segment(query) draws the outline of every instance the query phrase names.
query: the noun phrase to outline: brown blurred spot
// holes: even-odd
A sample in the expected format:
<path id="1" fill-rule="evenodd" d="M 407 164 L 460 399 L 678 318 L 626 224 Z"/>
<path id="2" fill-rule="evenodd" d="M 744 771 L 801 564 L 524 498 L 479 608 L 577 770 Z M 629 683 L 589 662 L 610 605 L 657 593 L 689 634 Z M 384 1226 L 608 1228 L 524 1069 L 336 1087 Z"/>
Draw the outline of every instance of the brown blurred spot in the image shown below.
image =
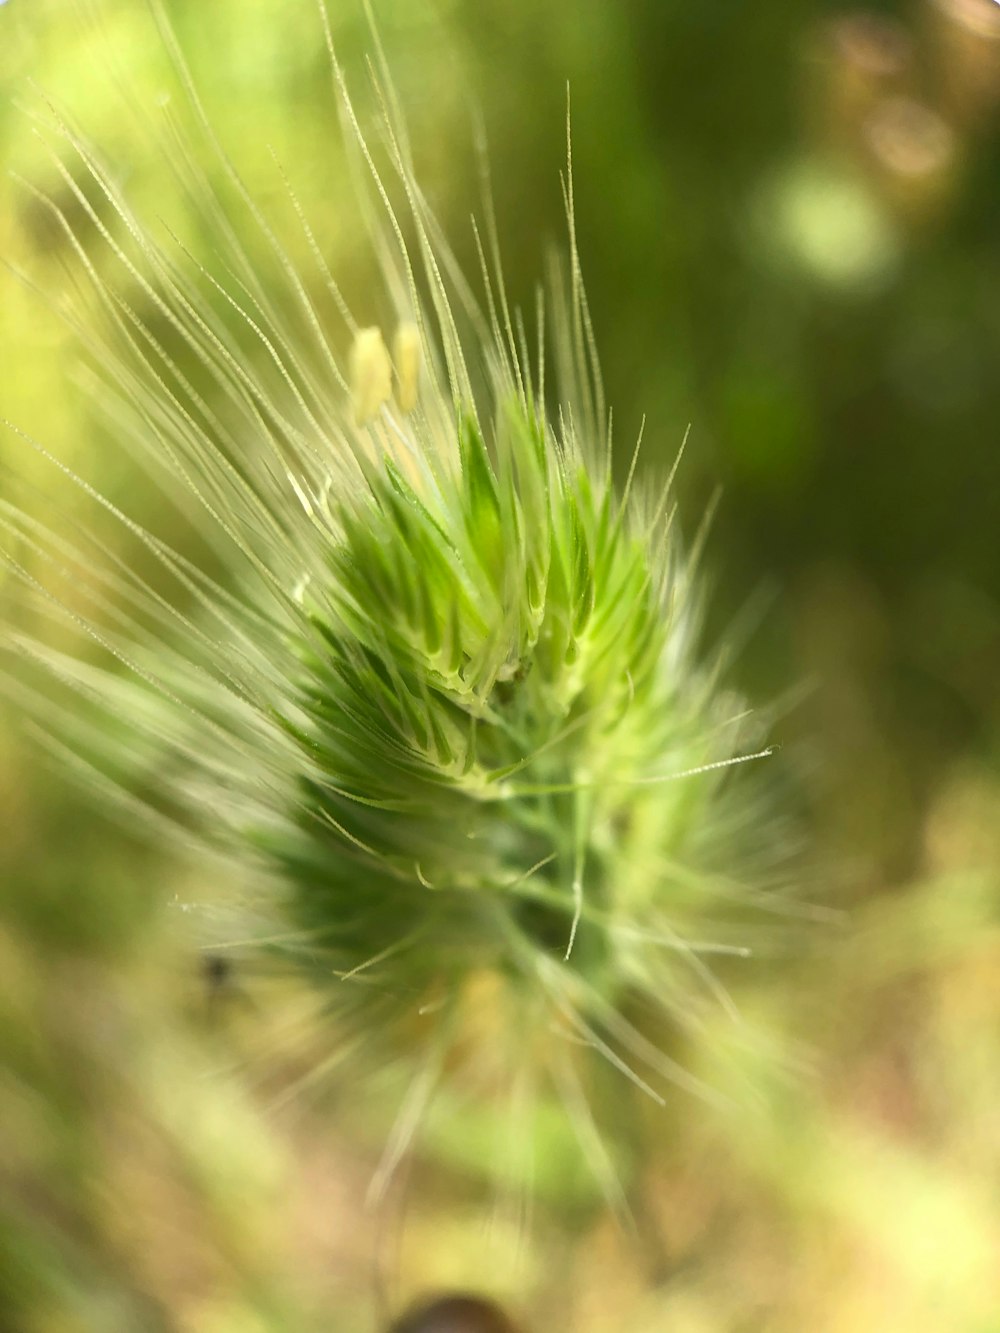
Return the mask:
<path id="1" fill-rule="evenodd" d="M 974 125 L 993 115 L 1000 93 L 1000 7 L 995 0 L 934 0 L 931 7 L 932 25 L 929 35 L 945 109 L 951 117 L 963 124 Z"/>
<path id="2" fill-rule="evenodd" d="M 877 79 L 888 79 L 905 72 L 912 58 L 913 42 L 903 25 L 880 14 L 872 12 L 860 12 L 839 17 L 829 26 L 833 47 L 844 62 L 868 78 Z"/>
<path id="3" fill-rule="evenodd" d="M 869 122 L 868 130 L 870 143 L 884 165 L 898 175 L 908 177 L 927 177 L 945 171 L 951 164 L 955 150 L 955 136 L 945 121 L 931 108 L 910 98 L 891 98 L 882 103 Z"/>
<path id="4" fill-rule="evenodd" d="M 880 187 L 896 210 L 914 224 L 935 219 L 954 196 L 960 177 L 959 144 L 953 129 L 933 108 L 912 98 L 894 97 L 886 99 L 875 108 L 866 125 L 867 144 L 879 176 Z"/>
<path id="5" fill-rule="evenodd" d="M 494 1303 L 470 1295 L 452 1295 L 439 1298 L 415 1307 L 392 1325 L 389 1333 L 524 1333 L 523 1329 L 517 1325 Z"/>
<path id="6" fill-rule="evenodd" d="M 1000 13 L 995 0 L 935 0 L 936 5 L 952 22 L 963 27 L 978 36 L 994 40 L 1000 39 Z"/>

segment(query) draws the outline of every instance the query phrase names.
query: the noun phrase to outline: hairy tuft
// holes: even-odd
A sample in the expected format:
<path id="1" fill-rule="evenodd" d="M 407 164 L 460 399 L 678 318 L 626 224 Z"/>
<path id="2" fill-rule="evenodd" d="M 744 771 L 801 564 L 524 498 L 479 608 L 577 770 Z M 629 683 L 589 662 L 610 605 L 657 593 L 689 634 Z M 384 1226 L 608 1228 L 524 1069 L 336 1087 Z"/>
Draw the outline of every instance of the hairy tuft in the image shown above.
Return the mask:
<path id="1" fill-rule="evenodd" d="M 769 817 L 754 763 L 768 753 L 760 722 L 721 680 L 720 656 L 703 652 L 697 570 L 675 537 L 669 484 L 654 497 L 633 475 L 620 492 L 612 482 L 610 428 L 575 243 L 571 170 L 565 180 L 570 255 L 529 323 L 507 303 L 491 210 L 478 237 L 481 297 L 474 296 L 421 192 L 385 68 L 373 78 L 381 113 L 376 150 L 363 132 L 326 28 L 339 115 L 364 182 L 349 204 L 379 259 L 384 293 L 363 313 L 350 310 L 302 217 L 314 270 L 300 273 L 215 142 L 168 25 L 160 23 L 229 201 L 204 193 L 218 249 L 212 266 L 153 238 L 81 135 L 53 113 L 62 196 L 42 201 L 72 248 L 89 312 L 79 317 L 112 443 L 142 458 L 209 554 L 195 561 L 73 477 L 144 554 L 134 567 L 4 505 L 8 567 L 55 620 L 70 622 L 95 651 L 53 648 L 42 635 L 13 634 L 15 652 L 48 670 L 60 688 L 15 687 L 63 757 L 131 821 L 230 871 L 243 888 L 232 908 L 247 947 L 280 955 L 313 978 L 344 1052 L 370 1067 L 392 1060 L 407 1069 L 409 1086 L 373 1189 L 381 1193 L 439 1092 L 463 1087 L 509 1109 L 522 1157 L 531 1157 L 529 1105 L 554 1103 L 607 1196 L 623 1206 L 614 1153 L 590 1093 L 598 1066 L 658 1103 L 673 1085 L 700 1087 L 675 1050 L 676 1034 L 697 1034 L 707 1006 L 731 1007 L 712 958 L 747 953 L 747 911 L 768 896 L 757 875 Z M 87 570 L 86 607 L 70 606 L 30 570 L 23 554 Z M 275 261 L 265 282 L 243 238 L 251 234 Z M 319 288 L 339 310 L 337 330 L 319 310 Z M 394 323 L 383 330 L 371 320 L 388 303 Z"/>

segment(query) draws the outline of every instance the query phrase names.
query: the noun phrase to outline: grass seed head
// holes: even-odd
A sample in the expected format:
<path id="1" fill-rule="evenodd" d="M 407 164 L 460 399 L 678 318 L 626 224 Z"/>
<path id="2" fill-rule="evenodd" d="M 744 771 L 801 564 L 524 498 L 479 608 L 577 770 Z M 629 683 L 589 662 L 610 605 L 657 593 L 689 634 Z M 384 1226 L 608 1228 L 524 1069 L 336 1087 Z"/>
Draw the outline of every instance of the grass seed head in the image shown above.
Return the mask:
<path id="1" fill-rule="evenodd" d="M 60 751 L 133 820 L 239 872 L 245 929 L 315 977 L 345 1049 L 403 1063 L 410 1083 L 375 1188 L 383 1189 L 438 1092 L 459 1090 L 509 1107 L 510 1139 L 530 1176 L 534 1105 L 556 1104 L 605 1192 L 620 1200 L 614 1161 L 589 1096 L 599 1067 L 659 1102 L 670 1084 L 693 1085 L 669 1034 L 697 1032 L 705 1003 L 729 1005 L 709 955 L 744 952 L 740 916 L 753 895 L 742 858 L 766 824 L 766 801 L 745 760 L 764 754 L 758 724 L 701 653 L 697 577 L 666 516 L 667 500 L 611 482 L 609 428 L 575 244 L 569 183 L 570 265 L 539 312 L 534 350 L 505 296 L 491 217 L 482 252 L 484 309 L 473 299 L 415 179 L 391 91 L 382 83 L 384 161 L 362 133 L 340 66 L 332 60 L 340 114 L 379 211 L 372 231 L 396 325 L 390 342 L 349 311 L 303 221 L 317 271 L 301 275 L 223 157 L 214 158 L 239 222 L 210 194 L 223 263 L 212 268 L 159 246 L 76 131 L 56 120 L 61 174 L 77 214 L 119 266 L 120 281 L 93 260 L 64 204 L 46 205 L 71 242 L 101 317 L 88 327 L 111 438 L 145 458 L 212 556 L 203 566 L 115 509 L 143 558 L 132 567 L 50 533 L 16 510 L 6 516 L 11 538 L 87 569 L 89 607 L 41 594 L 53 615 L 80 624 L 107 661 L 94 663 L 21 634 L 14 647 L 71 689 L 73 702 L 36 702 Z M 332 291 L 350 347 L 346 358 L 317 310 L 316 286 Z M 277 258 L 274 275 L 262 277 L 244 233 Z M 12 553 L 7 562 L 30 585 L 34 579 Z M 206 126 L 204 152 L 219 154 Z"/>

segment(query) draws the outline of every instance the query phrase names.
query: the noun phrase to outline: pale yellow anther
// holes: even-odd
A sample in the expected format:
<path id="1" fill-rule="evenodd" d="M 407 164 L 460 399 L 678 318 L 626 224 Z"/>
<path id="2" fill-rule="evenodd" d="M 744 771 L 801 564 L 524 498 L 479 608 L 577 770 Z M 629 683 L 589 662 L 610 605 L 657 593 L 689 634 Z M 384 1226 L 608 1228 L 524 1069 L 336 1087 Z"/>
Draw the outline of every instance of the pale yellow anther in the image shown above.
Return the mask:
<path id="1" fill-rule="evenodd" d="M 356 334 L 350 355 L 350 381 L 355 420 L 358 425 L 362 425 L 373 418 L 381 407 L 390 397 L 392 389 L 392 365 L 380 329 L 375 326 L 361 329 Z"/>
<path id="2" fill-rule="evenodd" d="M 413 322 L 399 324 L 393 342 L 393 356 L 397 377 L 397 400 L 400 410 L 405 413 L 411 412 L 416 405 L 418 396 L 421 359 L 421 346 L 419 330 Z"/>

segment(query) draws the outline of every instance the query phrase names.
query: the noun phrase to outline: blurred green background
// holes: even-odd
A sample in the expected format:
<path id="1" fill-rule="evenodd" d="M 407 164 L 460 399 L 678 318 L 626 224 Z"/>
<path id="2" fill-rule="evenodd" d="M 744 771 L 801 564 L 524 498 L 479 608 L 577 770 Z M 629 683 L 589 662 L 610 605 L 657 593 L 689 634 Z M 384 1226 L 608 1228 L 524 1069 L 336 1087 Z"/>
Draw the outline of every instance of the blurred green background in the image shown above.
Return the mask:
<path id="1" fill-rule="evenodd" d="M 565 87 L 570 81 L 580 250 L 624 468 L 644 415 L 646 473 L 662 473 L 692 426 L 679 486 L 687 531 L 721 485 L 709 556 L 714 633 L 750 624 L 735 674 L 758 700 L 806 687 L 782 716 L 775 737 L 798 756 L 793 800 L 810 839 L 805 896 L 837 910 L 782 956 L 748 966 L 732 984 L 739 1006 L 801 1060 L 793 1079 L 754 1047 L 733 1056 L 746 1110 L 728 1117 L 679 1100 L 663 1119 L 662 1151 L 647 1167 L 642 1245 L 591 1210 L 567 1223 L 544 1208 L 527 1253 L 453 1162 L 417 1165 L 404 1220 L 381 1226 L 361 1205 L 379 1145 L 352 1117 L 351 1088 L 300 1088 L 329 1050 L 293 985 L 252 974 L 207 987 L 198 970 L 191 922 L 175 905 L 217 893 L 112 823 L 42 759 L 7 707 L 0 752 L 0 1328 L 45 1333 L 96 1329 L 371 1330 L 386 1273 L 391 1301 L 448 1282 L 495 1290 L 542 1327 L 576 1332 L 1000 1331 L 1000 710 L 1000 7 L 991 0 L 925 0 L 860 9 L 814 0 L 690 4 L 667 0 L 382 0 L 375 8 L 428 194 L 467 269 L 476 265 L 469 214 L 480 209 L 472 123 L 482 114 L 510 296 L 530 309 L 549 247 L 562 244 Z M 152 145 L 183 101 L 145 5 L 14 0 L 0 6 L 0 155 L 13 174 L 0 186 L 0 255 L 52 299 L 79 287 L 79 264 L 34 189 L 73 205 L 45 144 L 56 144 L 47 97 L 84 130 L 151 229 L 170 227 L 206 256 L 213 238 Z M 371 268 L 351 201 L 317 10 L 308 0 L 170 0 L 169 12 L 217 133 L 293 255 L 306 251 L 281 175 L 288 176 L 348 297 L 363 311 Z M 45 301 L 8 272 L 0 280 L 0 412 L 141 517 L 155 517 L 159 501 L 72 383 L 81 348 Z M 0 496 L 76 524 L 85 506 L 10 430 L 0 437 Z M 339 52 L 352 85 L 363 90 L 369 38 L 356 0 L 329 0 Z M 9 579 L 3 587 L 5 619 L 29 622 Z"/>

